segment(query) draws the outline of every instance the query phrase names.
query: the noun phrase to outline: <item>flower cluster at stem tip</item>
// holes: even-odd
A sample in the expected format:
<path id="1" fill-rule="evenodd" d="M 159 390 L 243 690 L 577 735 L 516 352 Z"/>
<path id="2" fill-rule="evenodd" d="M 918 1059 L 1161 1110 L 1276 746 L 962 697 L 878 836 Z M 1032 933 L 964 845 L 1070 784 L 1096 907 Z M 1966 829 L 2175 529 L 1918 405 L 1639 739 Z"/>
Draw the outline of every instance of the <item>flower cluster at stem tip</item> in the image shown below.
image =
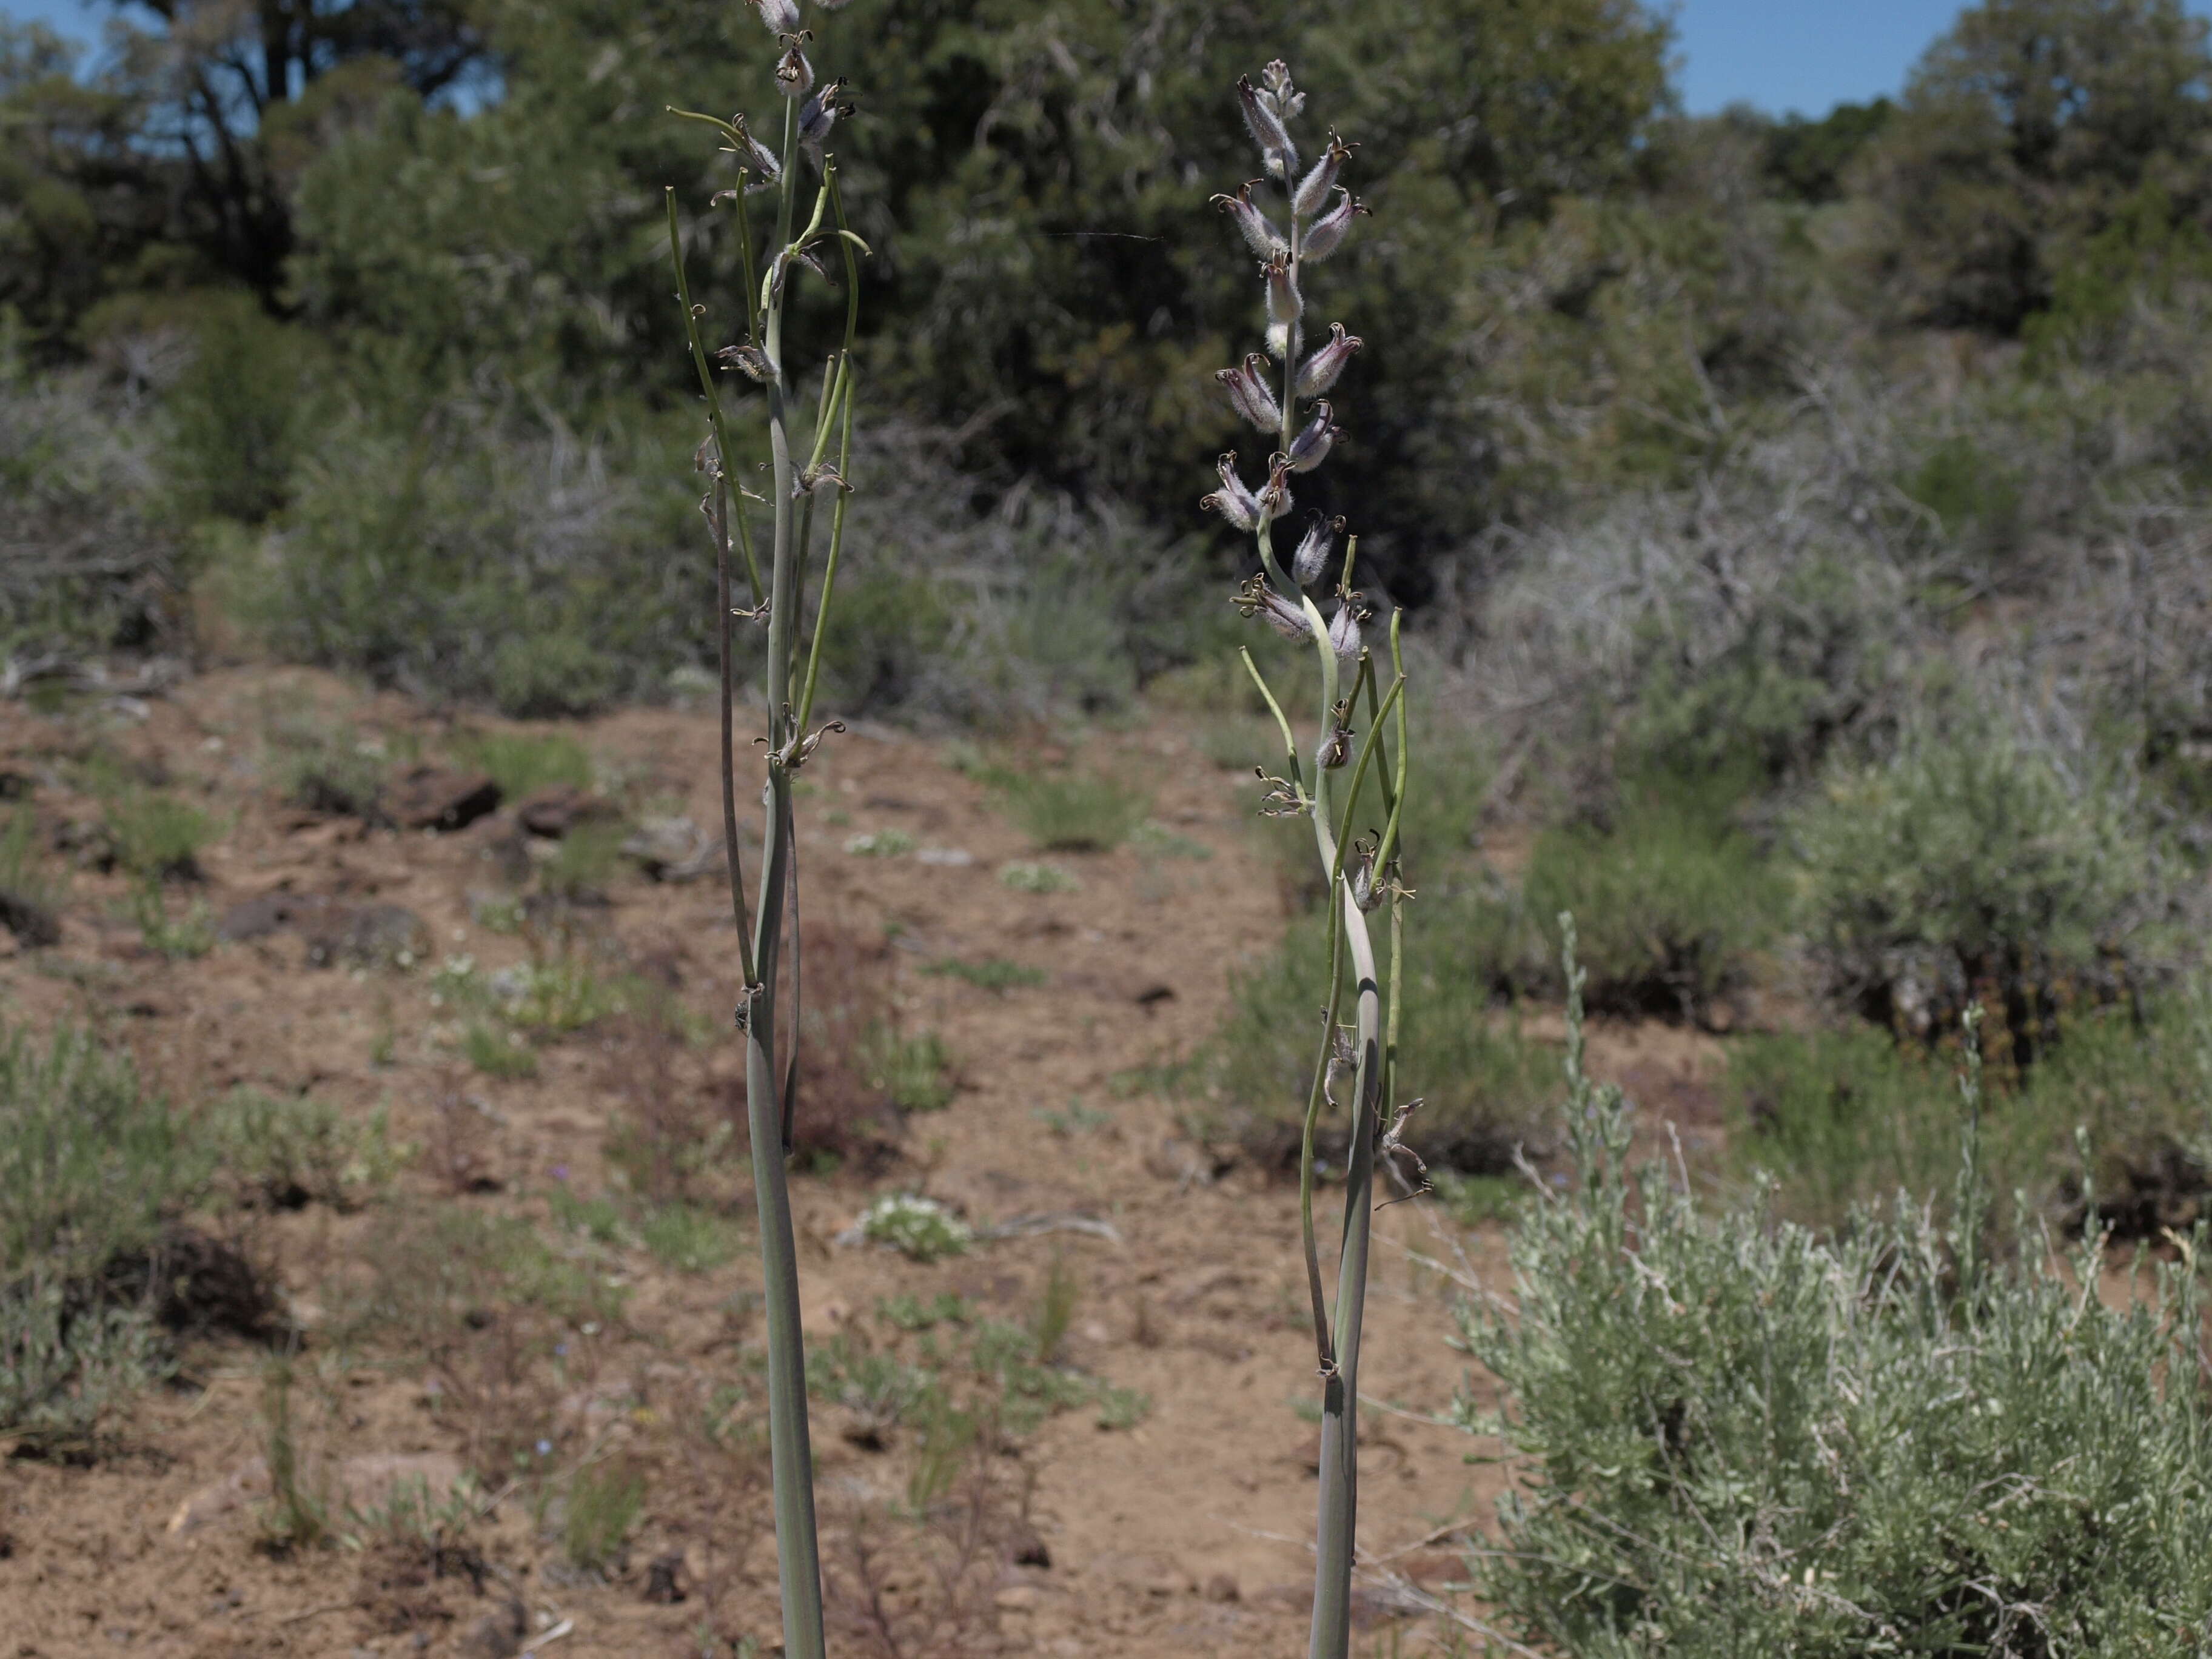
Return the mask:
<path id="1" fill-rule="evenodd" d="M 1237 414 L 1274 441 L 1258 486 L 1245 483 L 1234 451 L 1219 458 L 1220 489 L 1203 498 L 1200 505 L 1257 538 L 1262 569 L 1241 589 L 1234 600 L 1245 615 L 1260 617 L 1287 640 L 1311 640 L 1320 617 L 1301 593 L 1327 579 L 1344 522 L 1315 513 L 1285 570 L 1273 551 L 1273 524 L 1292 509 L 1291 477 L 1318 468 L 1341 435 L 1328 394 L 1363 343 L 1340 322 L 1330 323 L 1325 339 L 1306 349 L 1302 269 L 1335 252 L 1364 206 L 1337 180 L 1353 149 L 1332 131 L 1319 156 L 1304 171 L 1291 129 L 1306 103 L 1283 61 L 1267 64 L 1256 87 L 1248 76 L 1237 83 L 1245 123 L 1261 154 L 1267 176 L 1212 199 L 1231 220 L 1258 260 L 1267 316 L 1266 349 L 1215 374 Z M 1340 658 L 1357 657 L 1366 608 L 1358 595 L 1344 590 L 1326 636 Z M 1285 214 L 1279 224 L 1254 196 L 1272 183 L 1281 192 Z"/>

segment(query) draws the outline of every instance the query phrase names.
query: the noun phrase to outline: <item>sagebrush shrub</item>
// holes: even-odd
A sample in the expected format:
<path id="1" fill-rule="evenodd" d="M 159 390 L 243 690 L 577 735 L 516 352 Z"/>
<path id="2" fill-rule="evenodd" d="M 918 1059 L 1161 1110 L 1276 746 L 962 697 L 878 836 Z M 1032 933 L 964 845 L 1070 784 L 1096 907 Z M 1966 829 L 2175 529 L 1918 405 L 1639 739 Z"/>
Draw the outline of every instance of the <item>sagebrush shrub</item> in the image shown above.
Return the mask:
<path id="1" fill-rule="evenodd" d="M 2071 774 L 2049 750 L 2033 747 L 1990 720 L 1966 720 L 1944 729 L 1924 724 L 1910 730 L 1888 759 L 1869 765 L 1838 765 L 1790 827 L 1802 869 L 1801 896 L 1804 924 L 1838 990 L 1881 1022 L 1922 1036 L 1953 1027 L 1964 1006 L 1981 995 L 1998 998 L 2011 1060 L 2024 1065 L 2051 1039 L 2057 1013 L 2069 1000 L 2110 994 L 2114 965 L 2156 902 L 2158 865 L 2120 777 Z"/>
<path id="2" fill-rule="evenodd" d="M 2198 1543 L 2212 1516 L 2212 1441 L 2202 1386 L 2197 1264 L 2205 1231 L 2181 1239 L 2182 1261 L 2150 1267 L 2151 1289 L 2116 1307 L 2099 1297 L 2103 1240 L 2093 1237 L 2061 1271 L 2047 1235 L 2003 1266 L 1978 1243 L 1987 1197 L 1973 1091 L 1957 1109 L 1966 1156 L 1950 1225 L 1910 1202 L 1863 1214 L 1850 1235 L 1836 1240 L 1771 1218 L 1762 1203 L 1715 1212 L 1658 1165 L 1629 1175 L 1629 1128 L 1619 1090 L 1592 1086 L 1582 1069 L 1579 995 L 1571 994 L 1567 1131 L 1575 1164 L 1568 1186 L 1527 1204 L 1513 1234 L 1514 1304 L 1471 1304 L 1461 1315 L 1462 1340 L 1498 1379 L 1504 1408 L 1494 1419 L 1466 1407 L 1468 1426 L 1500 1435 L 1522 1462 L 1500 1512 L 1501 1547 L 1476 1555 L 1475 1587 L 1510 1632 L 1571 1654 L 1612 1656 L 2146 1654 L 2201 1651 L 2212 1615 L 2212 1561 Z"/>

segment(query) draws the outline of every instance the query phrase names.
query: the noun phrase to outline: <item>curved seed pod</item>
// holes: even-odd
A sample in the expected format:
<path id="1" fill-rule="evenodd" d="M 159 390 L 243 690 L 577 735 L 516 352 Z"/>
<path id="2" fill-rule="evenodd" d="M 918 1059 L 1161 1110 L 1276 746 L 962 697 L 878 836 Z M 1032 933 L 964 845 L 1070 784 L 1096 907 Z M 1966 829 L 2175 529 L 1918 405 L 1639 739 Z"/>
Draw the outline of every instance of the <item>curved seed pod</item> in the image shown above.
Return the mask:
<path id="1" fill-rule="evenodd" d="M 1218 194 L 1211 198 L 1212 203 L 1222 210 L 1230 214 L 1254 252 L 1265 261 L 1287 255 L 1287 243 L 1280 232 L 1251 199 L 1251 191 L 1256 180 L 1244 184 L 1235 195 Z"/>
<path id="2" fill-rule="evenodd" d="M 1267 382 L 1267 359 L 1255 352 L 1248 356 L 1242 366 L 1217 372 L 1215 377 L 1226 389 L 1235 409 L 1262 432 L 1274 434 L 1280 427 L 1280 411 Z"/>
<path id="3" fill-rule="evenodd" d="M 1333 131 L 1327 149 L 1298 185 L 1292 197 L 1293 212 L 1301 216 L 1310 216 L 1322 207 L 1335 184 L 1338 173 L 1355 146 L 1346 146 Z"/>
<path id="4" fill-rule="evenodd" d="M 775 66 L 775 76 L 778 88 L 785 96 L 795 99 L 804 97 L 813 84 L 813 70 L 803 52 L 799 35 L 789 35 L 786 50 Z"/>
<path id="5" fill-rule="evenodd" d="M 794 33 L 800 26 L 800 15 L 796 0 L 753 0 L 755 9 L 765 25 L 774 33 L 780 36 Z"/>
<path id="6" fill-rule="evenodd" d="M 1342 532 L 1345 520 L 1340 517 L 1326 520 L 1316 511 L 1305 534 L 1292 556 L 1291 574 L 1301 587 L 1312 586 L 1324 578 L 1334 559 L 1334 535 Z"/>
<path id="7" fill-rule="evenodd" d="M 1332 423 L 1332 407 L 1325 398 L 1316 403 L 1311 420 L 1294 438 L 1286 459 L 1289 470 L 1298 472 L 1310 471 L 1326 458 L 1341 429 Z"/>
<path id="8" fill-rule="evenodd" d="M 1232 452 L 1220 456 L 1218 465 L 1223 488 L 1200 499 L 1201 509 L 1218 512 L 1236 528 L 1246 531 L 1256 530 L 1261 522 L 1260 503 L 1254 493 L 1243 485 L 1237 471 L 1237 455 Z"/>
<path id="9" fill-rule="evenodd" d="M 1296 394 L 1302 398 L 1316 398 L 1333 386 L 1352 355 L 1362 348 L 1360 337 L 1348 335 L 1340 322 L 1330 325 L 1330 338 L 1316 349 L 1299 368 L 1295 382 Z"/>
<path id="10" fill-rule="evenodd" d="M 1356 216 L 1371 216 L 1371 211 L 1347 190 L 1340 185 L 1336 188 L 1340 199 L 1308 228 L 1301 248 L 1301 259 L 1318 262 L 1326 258 L 1339 247 Z"/>

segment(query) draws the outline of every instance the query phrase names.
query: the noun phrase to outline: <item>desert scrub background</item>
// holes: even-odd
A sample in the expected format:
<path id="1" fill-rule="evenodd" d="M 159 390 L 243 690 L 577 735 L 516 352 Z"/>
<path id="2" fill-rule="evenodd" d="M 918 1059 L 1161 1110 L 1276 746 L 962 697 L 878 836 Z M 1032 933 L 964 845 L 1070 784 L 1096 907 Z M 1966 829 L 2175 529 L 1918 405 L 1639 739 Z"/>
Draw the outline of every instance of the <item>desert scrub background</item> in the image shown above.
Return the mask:
<path id="1" fill-rule="evenodd" d="M 1906 1197 L 1862 1211 L 1848 1235 L 1828 1238 L 1772 1216 L 1763 1200 L 1719 1209 L 1700 1202 L 1662 1163 L 1630 1172 L 1630 1130 L 1617 1090 L 1593 1089 L 1580 1070 L 1579 1007 L 1570 1006 L 1567 1183 L 1528 1202 L 1513 1231 L 1514 1297 L 1472 1297 L 1462 1316 L 1462 1340 L 1503 1384 L 1502 1412 L 1462 1403 L 1466 1426 L 1528 1459 L 1501 1511 L 1502 1544 L 1473 1557 L 1476 1585 L 1509 1632 L 1578 1654 L 1732 1653 L 1778 1647 L 1819 1655 L 1941 1647 L 1993 1653 L 2063 1647 L 2105 1652 L 2185 1641 L 2212 1609 L 2212 1577 L 2175 1532 L 2212 1500 L 2201 1387 L 2200 1223 L 2183 1235 L 2179 1261 L 2135 1264 L 2136 1295 L 2113 1305 L 2094 1292 L 2106 1261 L 2095 1231 L 2063 1265 L 2053 1237 L 2033 1233 L 2018 1260 L 1993 1258 L 1979 1235 L 1991 1196 L 1972 1088 L 1950 1092 L 1957 1205 L 1944 1223 Z"/>

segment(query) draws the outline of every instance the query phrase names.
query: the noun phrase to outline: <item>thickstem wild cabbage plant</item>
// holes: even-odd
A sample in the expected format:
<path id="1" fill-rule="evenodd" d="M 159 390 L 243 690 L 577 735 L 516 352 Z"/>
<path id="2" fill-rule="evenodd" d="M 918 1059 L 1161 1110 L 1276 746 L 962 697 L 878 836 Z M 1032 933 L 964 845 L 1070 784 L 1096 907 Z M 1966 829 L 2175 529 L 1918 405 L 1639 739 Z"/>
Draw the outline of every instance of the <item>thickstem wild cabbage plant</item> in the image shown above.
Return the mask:
<path id="1" fill-rule="evenodd" d="M 779 49 L 774 79 L 782 100 L 780 145 L 773 151 L 755 137 L 745 118 L 671 112 L 714 128 L 737 161 L 737 181 L 710 203 L 734 219 L 743 271 L 744 309 L 739 338 L 709 355 L 704 331 L 708 309 L 691 300 L 674 191 L 667 195 L 668 225 L 678 288 L 709 427 L 697 459 L 709 481 L 702 505 L 714 542 L 721 697 L 720 769 L 726 859 L 744 989 L 734 1020 L 746 1043 L 746 1109 L 761 1237 L 767 1334 L 769 1429 L 785 1652 L 789 1659 L 823 1659 L 823 1606 L 794 1243 L 786 1168 L 799 1077 L 799 967 L 792 780 L 836 721 L 808 732 L 835 590 L 846 514 L 858 308 L 857 255 L 868 250 L 848 227 L 827 140 L 848 106 L 843 80 L 817 83 L 797 0 L 754 0 Z M 764 629 L 765 772 L 762 867 L 757 902 L 748 908 L 737 835 L 732 620 Z M 791 285 L 805 270 L 829 281 L 823 256 L 835 248 L 847 298 L 842 344 L 823 362 L 811 432 L 795 444 L 791 410 L 797 379 L 787 358 L 784 327 Z M 751 507 L 762 499 L 745 489 L 714 364 L 762 391 L 769 453 L 769 561 L 764 574 L 756 551 Z M 811 634 L 802 630 L 803 597 L 818 499 L 830 498 L 828 548 Z M 757 252 L 750 199 L 758 193 L 772 203 L 772 226 Z M 732 607 L 732 541 L 750 592 L 749 605 Z M 781 971 L 787 929 L 790 956 L 787 999 Z"/>
<path id="2" fill-rule="evenodd" d="M 1275 524 L 1292 511 L 1292 479 L 1321 465 L 1340 434 L 1327 394 L 1361 343 L 1338 321 L 1310 349 L 1304 295 L 1304 269 L 1334 252 L 1364 209 L 1337 179 L 1352 150 L 1333 131 L 1317 158 L 1303 168 L 1292 131 L 1306 101 L 1280 60 L 1237 86 L 1245 121 L 1261 152 L 1267 176 L 1216 198 L 1259 259 L 1267 316 L 1266 349 L 1217 374 L 1237 412 L 1273 441 L 1256 488 L 1244 483 L 1235 452 L 1220 458 L 1221 488 L 1201 503 L 1255 538 L 1260 568 L 1235 596 L 1237 608 L 1319 659 L 1319 738 L 1308 766 L 1288 718 L 1249 649 L 1242 659 L 1273 714 L 1285 746 L 1285 776 L 1261 772 L 1265 814 L 1310 817 L 1330 894 L 1330 994 L 1304 1116 L 1300 1167 L 1303 1238 L 1322 1396 L 1316 1569 L 1310 1659 L 1342 1659 L 1348 1650 L 1356 1512 L 1358 1374 L 1376 1163 L 1395 1154 L 1420 1167 L 1398 1139 L 1415 1102 L 1385 1116 L 1383 1103 L 1395 1099 L 1404 902 L 1411 895 L 1398 878 L 1398 832 L 1407 762 L 1403 662 L 1395 615 L 1390 631 L 1391 678 L 1385 688 L 1361 633 L 1372 611 L 1352 586 L 1358 538 L 1335 550 L 1345 521 L 1314 512 L 1285 568 L 1275 548 Z M 1325 1290 L 1314 1218 L 1316 1129 L 1322 1109 L 1348 1107 L 1352 1116 L 1334 1305 Z M 1385 1015 L 1369 917 L 1388 906 L 1390 999 Z M 1352 837 L 1370 775 L 1382 823 L 1378 833 Z M 1354 1007 L 1349 1025 L 1340 1023 L 1348 968 Z M 1326 617 L 1309 589 L 1329 591 L 1333 608 Z M 1348 1103 L 1335 1093 L 1348 1080 Z"/>

